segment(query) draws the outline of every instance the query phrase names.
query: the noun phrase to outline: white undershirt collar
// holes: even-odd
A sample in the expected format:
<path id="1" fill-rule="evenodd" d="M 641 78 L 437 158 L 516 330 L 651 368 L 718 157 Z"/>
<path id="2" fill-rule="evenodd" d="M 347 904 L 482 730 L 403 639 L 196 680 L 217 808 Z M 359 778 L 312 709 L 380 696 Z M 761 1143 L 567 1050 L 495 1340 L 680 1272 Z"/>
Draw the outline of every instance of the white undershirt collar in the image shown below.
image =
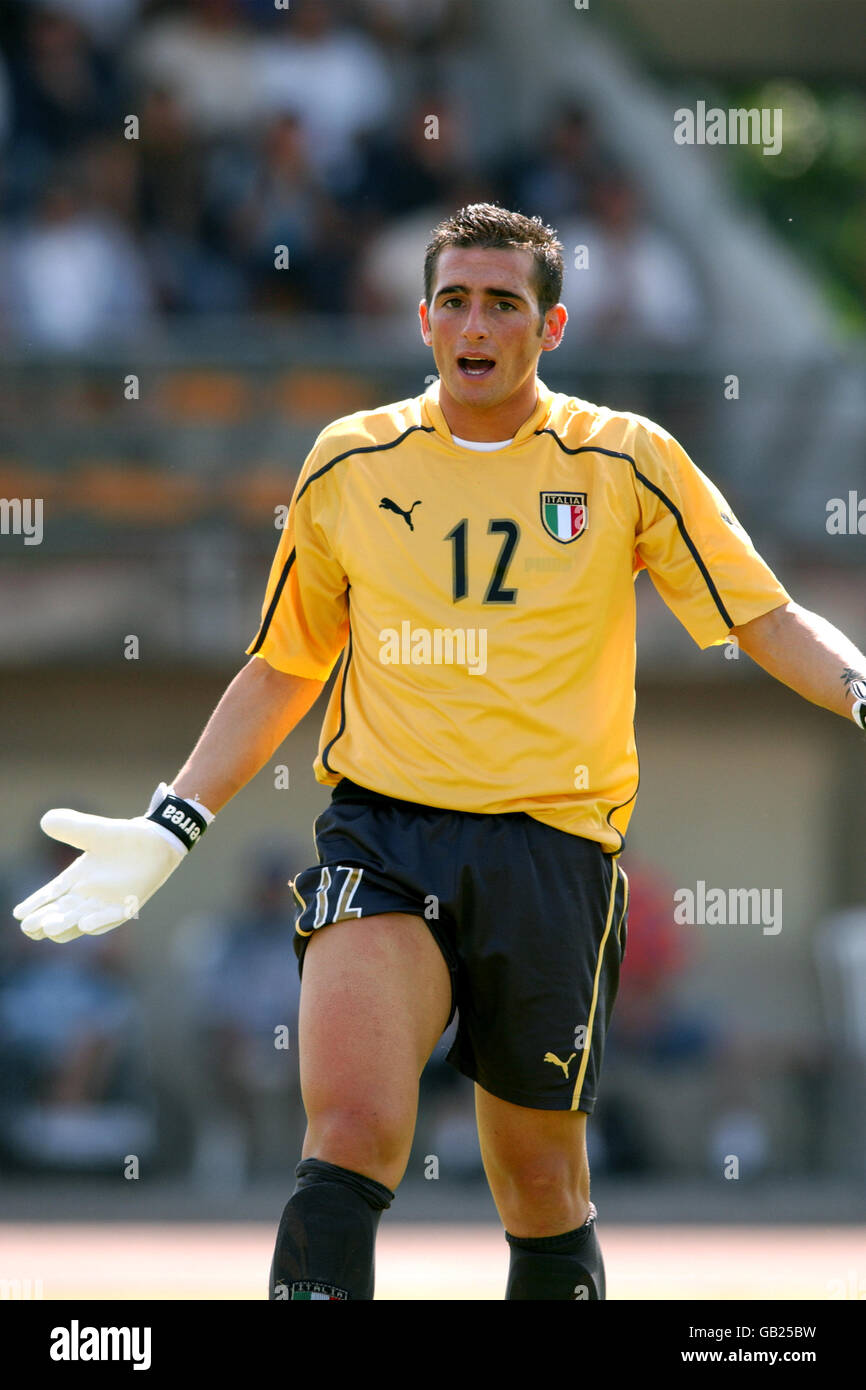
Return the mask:
<path id="1" fill-rule="evenodd" d="M 461 438 L 452 434 L 452 438 L 453 442 L 461 447 L 468 449 L 482 452 L 499 450 L 508 446 L 513 442 L 513 438 L 507 440 L 490 442 L 484 441 L 472 441 Z"/>

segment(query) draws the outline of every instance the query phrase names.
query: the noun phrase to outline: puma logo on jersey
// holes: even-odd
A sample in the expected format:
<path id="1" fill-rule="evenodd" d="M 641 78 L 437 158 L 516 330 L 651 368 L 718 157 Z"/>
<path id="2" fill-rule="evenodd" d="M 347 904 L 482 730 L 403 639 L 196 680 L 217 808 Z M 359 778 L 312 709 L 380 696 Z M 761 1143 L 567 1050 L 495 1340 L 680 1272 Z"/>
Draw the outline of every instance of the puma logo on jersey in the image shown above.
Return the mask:
<path id="1" fill-rule="evenodd" d="M 547 1052 L 544 1057 L 544 1061 L 554 1064 L 562 1069 L 567 1080 L 568 1078 L 568 1070 L 571 1061 L 575 1058 L 577 1054 L 573 1052 L 565 1062 L 561 1061 L 556 1055 L 551 1052 Z"/>
<path id="2" fill-rule="evenodd" d="M 414 509 L 414 507 L 421 504 L 420 500 L 416 500 L 411 506 L 409 510 L 405 511 L 388 497 L 383 497 L 379 504 L 380 509 L 387 509 L 402 516 L 409 527 L 409 529 L 414 531 L 414 526 L 411 517 L 411 513 Z"/>

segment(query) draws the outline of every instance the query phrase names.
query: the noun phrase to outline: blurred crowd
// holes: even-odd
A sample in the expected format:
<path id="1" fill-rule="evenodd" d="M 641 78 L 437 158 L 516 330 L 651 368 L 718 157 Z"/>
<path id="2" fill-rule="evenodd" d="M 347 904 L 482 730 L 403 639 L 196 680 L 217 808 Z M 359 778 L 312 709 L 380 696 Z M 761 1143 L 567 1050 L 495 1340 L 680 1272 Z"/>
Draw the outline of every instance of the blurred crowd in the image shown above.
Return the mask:
<path id="1" fill-rule="evenodd" d="M 639 191 L 611 162 L 586 111 L 553 95 L 529 149 L 514 148 L 479 108 L 508 98 L 488 54 L 483 83 L 468 81 L 462 54 L 472 49 L 472 6 L 448 0 L 237 0 L 5 0 L 0 15 L 0 339 L 66 352 L 185 315 L 301 312 L 327 315 L 413 313 L 421 293 L 421 254 L 431 226 L 465 202 L 491 199 L 542 217 L 557 228 L 566 248 L 566 293 L 574 336 L 677 345 L 697 338 L 705 322 L 701 288 L 678 247 L 646 218 Z M 589 267 L 581 261 L 580 246 L 589 247 Z"/>
<path id="2" fill-rule="evenodd" d="M 303 1135 L 297 1049 L 300 984 L 293 948 L 293 902 L 287 876 L 302 867 L 310 851 L 288 843 L 279 854 L 269 850 L 242 856 L 238 898 L 222 911 L 195 915 L 174 923 L 167 957 L 159 961 L 158 999 L 150 998 L 132 927 L 62 945 L 30 941 L 9 921 L 0 938 L 0 1168 L 32 1172 L 117 1172 L 122 1159 L 135 1156 L 149 1171 L 188 1168 L 202 1186 L 231 1187 L 286 1163 L 285 1155 L 299 1149 Z M 63 844 L 42 839 L 27 862 L 17 864 L 0 885 L 6 905 L 20 900 L 64 870 L 77 855 Z"/>
<path id="3" fill-rule="evenodd" d="M 136 955 L 142 937 L 133 925 L 61 947 L 28 941 L 10 920 L 0 938 L 0 1172 L 114 1174 L 134 1157 L 147 1175 L 182 1171 L 198 1190 L 236 1191 L 261 1178 L 286 1174 L 301 1149 L 305 1128 L 298 1055 L 300 984 L 292 942 L 295 905 L 287 880 L 308 862 L 311 847 L 289 841 L 239 855 L 236 899 L 223 907 L 186 917 L 172 926 L 169 944 L 148 971 Z M 715 1009 L 698 1004 L 683 986 L 696 947 L 673 919 L 671 887 L 652 867 L 630 863 L 631 898 L 625 966 L 606 1050 L 601 1095 L 589 1134 L 594 1172 L 628 1177 L 667 1172 L 717 1172 L 726 1153 L 740 1154 L 745 1178 L 777 1166 L 766 1090 L 793 1089 L 788 1101 L 802 1103 L 825 1059 L 809 1050 L 782 1043 L 771 1056 Z M 456 1020 L 442 1037 L 423 1074 L 412 1172 L 418 1177 L 432 1154 L 452 1180 L 482 1179 L 472 1084 L 445 1061 L 456 1030 Z M 17 902 L 66 867 L 76 852 L 45 839 L 0 885 L 5 903 Z M 818 1168 L 819 1153 L 804 1149 L 791 1163 Z"/>
<path id="4" fill-rule="evenodd" d="M 29 941 L 8 915 L 8 909 L 65 869 L 76 853 L 55 841 L 44 841 L 26 862 L 18 863 L 1 883 L 8 916 L 0 940 L 0 1166 L 30 1170 L 93 1171 L 105 1165 L 117 1172 L 120 1156 L 130 1153 L 149 1158 L 158 1144 L 147 1060 L 146 1029 L 140 997 L 131 977 L 128 941 L 119 932 L 79 941 L 71 950 Z"/>

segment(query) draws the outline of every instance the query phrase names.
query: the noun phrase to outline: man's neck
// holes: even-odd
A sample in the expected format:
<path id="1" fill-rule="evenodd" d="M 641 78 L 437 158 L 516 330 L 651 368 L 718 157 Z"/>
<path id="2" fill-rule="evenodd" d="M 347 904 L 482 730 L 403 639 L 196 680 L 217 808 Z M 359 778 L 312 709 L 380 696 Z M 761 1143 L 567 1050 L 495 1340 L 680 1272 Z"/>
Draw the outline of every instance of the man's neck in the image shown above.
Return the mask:
<path id="1" fill-rule="evenodd" d="M 488 409 L 464 405 L 454 400 L 440 381 L 439 404 L 446 422 L 452 434 L 467 440 L 479 442 L 494 442 L 513 438 L 523 424 L 528 420 L 535 410 L 539 398 L 534 377 L 515 396 L 504 403 Z"/>

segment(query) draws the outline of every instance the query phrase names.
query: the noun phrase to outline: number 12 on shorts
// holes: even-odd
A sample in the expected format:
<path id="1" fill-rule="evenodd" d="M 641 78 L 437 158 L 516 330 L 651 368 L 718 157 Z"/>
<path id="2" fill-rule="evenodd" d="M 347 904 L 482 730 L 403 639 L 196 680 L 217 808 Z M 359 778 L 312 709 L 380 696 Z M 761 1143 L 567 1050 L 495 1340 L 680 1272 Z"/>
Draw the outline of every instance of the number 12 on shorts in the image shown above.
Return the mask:
<path id="1" fill-rule="evenodd" d="M 313 930 L 327 923 L 332 923 L 352 917 L 359 917 L 363 914 L 361 907 L 352 907 L 352 901 L 360 883 L 363 872 L 362 868 L 339 865 L 335 867 L 333 880 L 331 870 L 323 865 L 316 891 L 316 908 Z M 337 892 L 336 905 L 333 912 L 329 912 L 329 892 L 333 902 L 333 892 Z M 347 877 L 341 879 L 336 876 L 343 874 Z"/>

